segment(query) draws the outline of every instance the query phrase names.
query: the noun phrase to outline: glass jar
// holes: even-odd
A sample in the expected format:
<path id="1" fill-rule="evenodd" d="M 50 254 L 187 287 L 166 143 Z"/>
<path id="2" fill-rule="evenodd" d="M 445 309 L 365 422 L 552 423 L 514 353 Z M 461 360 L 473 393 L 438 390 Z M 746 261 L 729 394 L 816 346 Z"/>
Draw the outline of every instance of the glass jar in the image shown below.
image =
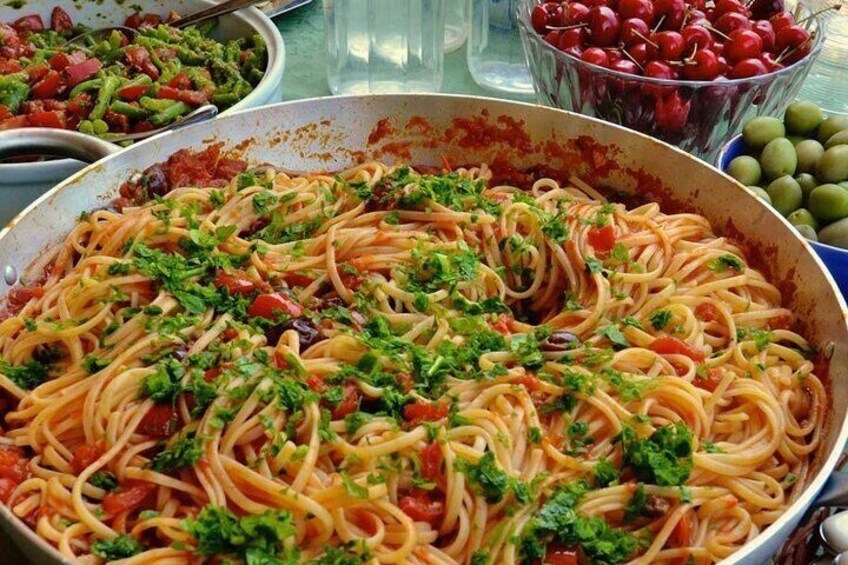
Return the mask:
<path id="1" fill-rule="evenodd" d="M 518 29 L 516 10 L 517 0 L 470 0 L 470 22 L 467 57 L 469 71 L 477 84 L 484 88 L 510 94 L 516 97 L 532 97 L 534 91 Z"/>
<path id="2" fill-rule="evenodd" d="M 442 83 L 445 36 L 445 0 L 323 0 L 326 36 L 328 84 L 333 94 L 407 92 L 439 92 Z"/>
<path id="3" fill-rule="evenodd" d="M 846 75 L 846 65 L 848 65 L 848 6 L 837 9 L 828 9 L 844 3 L 840 0 L 807 0 L 807 4 L 813 13 L 821 11 L 820 17 L 824 23 L 824 41 L 820 55 L 813 65 L 799 92 L 798 99 L 816 103 L 828 114 L 839 113 L 848 114 L 848 75 Z"/>
<path id="4" fill-rule="evenodd" d="M 445 9 L 445 53 L 453 52 L 462 46 L 466 39 L 468 31 L 468 0 L 446 0 Z"/>

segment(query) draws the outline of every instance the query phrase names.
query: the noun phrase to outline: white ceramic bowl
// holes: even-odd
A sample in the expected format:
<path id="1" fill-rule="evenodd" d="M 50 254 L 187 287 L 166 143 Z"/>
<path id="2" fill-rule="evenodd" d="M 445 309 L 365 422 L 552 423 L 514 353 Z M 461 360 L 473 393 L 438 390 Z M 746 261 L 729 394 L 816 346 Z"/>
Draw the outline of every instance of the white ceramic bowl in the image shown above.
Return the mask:
<path id="1" fill-rule="evenodd" d="M 66 0 L 53 2 L 44 0 L 37 2 L 29 2 L 19 9 L 6 6 L 0 7 L 0 22 L 9 22 L 23 16 L 35 13 L 40 14 L 47 25 L 53 6 L 60 5 L 67 11 L 75 23 L 80 23 L 93 27 L 102 27 L 121 23 L 134 11 L 132 6 L 143 5 L 143 12 L 165 14 L 172 9 L 181 14 L 188 14 L 207 7 L 215 3 L 210 0 L 146 0 L 142 3 L 126 2 L 83 2 Z M 268 49 L 268 65 L 264 78 L 250 94 L 222 114 L 280 101 L 280 86 L 285 64 L 285 50 L 282 37 L 273 22 L 262 12 L 252 7 L 221 18 L 213 37 L 224 40 L 239 37 L 244 37 L 257 33 L 264 39 Z M 8 164 L 0 164 L 0 225 L 5 224 L 16 214 L 52 186 L 84 167 L 85 163 L 70 159 L 58 159 L 49 161 Z"/>

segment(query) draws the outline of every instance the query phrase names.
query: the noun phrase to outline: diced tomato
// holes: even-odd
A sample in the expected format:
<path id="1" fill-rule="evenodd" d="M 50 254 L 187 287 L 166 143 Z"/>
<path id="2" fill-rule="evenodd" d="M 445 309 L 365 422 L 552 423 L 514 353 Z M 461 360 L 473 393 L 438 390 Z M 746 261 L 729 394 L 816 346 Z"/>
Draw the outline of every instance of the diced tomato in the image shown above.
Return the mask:
<path id="1" fill-rule="evenodd" d="M 67 111 L 75 116 L 82 117 L 87 115 L 91 106 L 91 97 L 86 93 L 81 93 L 76 96 L 67 103 Z"/>
<path id="2" fill-rule="evenodd" d="M 204 372 L 204 380 L 207 382 L 212 382 L 216 380 L 220 375 L 224 369 L 224 367 L 220 366 L 218 367 L 214 367 L 209 369 Z"/>
<path id="3" fill-rule="evenodd" d="M 436 404 L 418 401 L 413 403 L 407 404 L 404 408 L 404 419 L 413 424 L 417 424 L 423 421 L 434 421 L 439 420 L 447 416 L 449 409 L 447 405 L 443 404 Z"/>
<path id="4" fill-rule="evenodd" d="M 117 91 L 117 94 L 119 98 L 124 101 L 136 101 L 142 97 L 147 92 L 149 88 L 147 85 L 130 85 L 122 88 Z"/>
<path id="5" fill-rule="evenodd" d="M 510 319 L 507 314 L 501 313 L 495 322 L 488 322 L 492 329 L 504 335 L 508 335 L 511 333 L 510 326 Z"/>
<path id="6" fill-rule="evenodd" d="M 405 373 L 398 373 L 396 376 L 397 380 L 401 387 L 404 392 L 408 392 L 413 389 L 414 384 L 414 380 L 409 374 Z"/>
<path id="7" fill-rule="evenodd" d="M 75 475 L 78 475 L 98 459 L 104 452 L 101 445 L 93 444 L 82 444 L 74 449 L 72 458 L 70 462 L 71 469 Z"/>
<path id="8" fill-rule="evenodd" d="M 301 306 L 291 299 L 278 293 L 272 294 L 261 294 L 255 298 L 248 311 L 248 315 L 252 317 L 260 317 L 268 319 L 276 319 L 280 313 L 296 318 L 302 314 L 302 310 Z"/>
<path id="9" fill-rule="evenodd" d="M 535 375 L 525 374 L 513 380 L 513 384 L 523 385 L 531 392 L 535 391 L 540 390 L 541 386 L 541 382 Z"/>
<path id="10" fill-rule="evenodd" d="M 244 294 L 249 294 L 259 289 L 268 290 L 271 288 L 265 282 L 258 283 L 249 278 L 243 271 L 237 271 L 231 274 L 223 271 L 219 271 L 214 281 L 214 285 L 218 288 L 226 288 L 231 295 Z"/>
<path id="11" fill-rule="evenodd" d="M 151 62 L 149 52 L 144 46 L 128 46 L 124 51 L 128 63 L 140 71 L 148 75 L 151 79 L 156 80 L 160 77 L 160 73 L 157 67 Z"/>
<path id="12" fill-rule="evenodd" d="M 350 290 L 355 291 L 366 281 L 363 277 L 357 274 L 353 273 L 340 273 L 340 278 L 343 286 Z"/>
<path id="13" fill-rule="evenodd" d="M 224 342 L 228 342 L 233 340 L 238 337 L 238 330 L 231 327 L 224 330 L 221 335 Z"/>
<path id="14" fill-rule="evenodd" d="M 12 24 L 13 28 L 20 33 L 44 31 L 44 26 L 43 21 L 40 16 L 36 14 L 25 16 L 18 19 Z"/>
<path id="15" fill-rule="evenodd" d="M 616 238 L 614 228 L 610 223 L 602 227 L 590 229 L 588 233 L 588 242 L 597 252 L 606 253 L 610 251 L 616 244 Z"/>
<path id="16" fill-rule="evenodd" d="M 190 89 L 192 88 L 192 83 L 187 74 L 183 72 L 179 72 L 169 81 L 168 86 L 172 88 L 183 90 Z"/>
<path id="17" fill-rule="evenodd" d="M 21 448 L 4 444 L 0 444 L 0 478 L 5 478 L 18 483 L 22 482 L 27 477 L 29 462 Z"/>
<path id="18" fill-rule="evenodd" d="M 178 423 L 178 418 L 176 410 L 171 404 L 156 404 L 148 411 L 142 419 L 137 429 L 140 433 L 162 438 L 169 437 L 176 431 Z"/>
<path id="19" fill-rule="evenodd" d="M 23 306 L 33 299 L 42 298 L 45 293 L 44 288 L 40 286 L 16 286 L 10 290 L 7 299 L 12 306 Z"/>
<path id="20" fill-rule="evenodd" d="M 141 27 L 156 27 L 162 23 L 162 18 L 160 15 L 153 13 L 145 13 L 142 17 Z"/>
<path id="21" fill-rule="evenodd" d="M 66 82 L 68 87 L 72 87 L 86 80 L 96 74 L 102 68 L 102 64 L 97 58 L 90 58 L 82 62 L 67 66 L 64 70 L 66 77 Z"/>
<path id="22" fill-rule="evenodd" d="M 286 273 L 283 277 L 287 284 L 291 287 L 306 287 L 313 283 L 315 279 L 311 277 L 298 273 Z"/>
<path id="23" fill-rule="evenodd" d="M 687 547 L 690 545 L 691 529 L 691 523 L 688 515 L 686 513 L 676 525 L 670 537 L 671 544 L 675 547 Z"/>
<path id="24" fill-rule="evenodd" d="M 423 478 L 433 482 L 439 482 L 443 476 L 442 470 L 443 458 L 443 454 L 440 445 L 434 441 L 422 450 L 420 457 L 421 461 L 420 473 Z"/>
<path id="25" fill-rule="evenodd" d="M 26 70 L 30 83 L 34 84 L 43 79 L 47 75 L 50 70 L 50 66 L 43 64 L 29 66 Z M 5 74 L 4 69 L 0 69 L 0 74 Z"/>
<path id="26" fill-rule="evenodd" d="M 27 127 L 29 124 L 28 116 L 23 115 L 19 116 L 16 116 L 0 121 L 0 130 L 6 130 Z"/>
<path id="27" fill-rule="evenodd" d="M 123 114 L 107 109 L 103 118 L 105 122 L 109 125 L 109 131 L 117 133 L 127 133 L 129 130 L 129 117 Z"/>
<path id="28" fill-rule="evenodd" d="M 34 113 L 29 115 L 29 125 L 33 127 L 59 128 L 64 129 L 66 126 L 66 117 L 64 112 L 58 111 L 45 111 L 43 112 Z"/>
<path id="29" fill-rule="evenodd" d="M 315 375 L 310 375 L 306 380 L 307 386 L 313 391 L 319 393 L 324 393 L 326 390 L 326 385 L 323 380 L 319 377 Z"/>
<path id="30" fill-rule="evenodd" d="M 103 510 L 109 515 L 113 516 L 136 508 L 140 505 L 157 490 L 157 486 L 152 483 L 136 480 L 128 480 L 121 484 L 118 490 L 108 494 L 103 498 L 102 505 Z"/>
<path id="31" fill-rule="evenodd" d="M 9 111 L 7 106 L 2 104 L 0 104 L 0 121 L 8 118 L 13 116 Z"/>
<path id="32" fill-rule="evenodd" d="M 688 343 L 675 337 L 664 336 L 655 339 L 649 346 L 649 349 L 662 355 L 669 354 L 677 354 L 684 355 L 699 363 L 703 362 L 705 358 L 704 352 Z"/>
<path id="33" fill-rule="evenodd" d="M 547 546 L 546 554 L 542 565 L 578 565 L 578 555 L 576 549 L 553 542 Z"/>
<path id="34" fill-rule="evenodd" d="M 694 311 L 695 316 L 704 321 L 712 321 L 717 320 L 719 316 L 719 312 L 717 308 L 711 303 L 707 302 L 703 302 L 697 305 Z"/>
<path id="35" fill-rule="evenodd" d="M 400 497 L 399 505 L 402 511 L 415 521 L 427 522 L 432 525 L 436 525 L 441 519 L 444 514 L 444 504 L 440 501 L 432 500 L 429 493 L 422 489 L 415 489 L 407 496 Z"/>
<path id="36" fill-rule="evenodd" d="M 711 392 L 715 391 L 722 380 L 722 376 L 718 369 L 712 368 L 708 370 L 706 378 L 696 374 L 693 384 L 698 387 Z"/>
<path id="37" fill-rule="evenodd" d="M 332 418 L 335 420 L 342 419 L 349 414 L 353 413 L 358 409 L 360 398 L 360 393 L 358 387 L 353 383 L 348 383 L 345 387 L 343 399 L 341 401 L 332 411 Z"/>
<path id="38" fill-rule="evenodd" d="M 235 159 L 222 158 L 218 160 L 215 173 L 213 178 L 229 180 L 246 170 L 247 166 L 247 162 L 243 160 Z"/>
<path id="39" fill-rule="evenodd" d="M 0 502 L 7 503 L 12 493 L 18 485 L 18 483 L 6 478 L 0 477 Z"/>
<path id="40" fill-rule="evenodd" d="M 0 60 L 0 75 L 10 74 L 19 72 L 23 69 L 19 61 L 12 59 L 10 60 Z M 28 71 L 29 75 L 29 68 Z"/>
<path id="41" fill-rule="evenodd" d="M 181 90 L 168 86 L 160 86 L 157 92 L 156 97 L 160 99 L 166 99 L 180 101 L 193 106 L 199 106 L 205 104 L 209 98 L 207 93 L 202 91 L 186 90 Z"/>
<path id="42" fill-rule="evenodd" d="M 134 125 L 132 129 L 133 133 L 141 133 L 150 131 L 156 128 L 155 126 L 147 120 L 141 120 Z"/>
<path id="43" fill-rule="evenodd" d="M 780 329 L 786 330 L 791 329 L 794 320 L 792 316 L 786 314 L 784 315 L 778 316 L 769 320 L 768 325 L 771 330 L 775 330 Z"/>
<path id="44" fill-rule="evenodd" d="M 138 29 L 141 24 L 141 16 L 139 12 L 135 12 L 127 17 L 123 25 L 132 29 Z"/>
<path id="45" fill-rule="evenodd" d="M 72 20 L 65 10 L 58 6 L 53 8 L 51 15 L 51 29 L 56 32 L 62 34 L 71 31 L 73 27 L 73 22 Z"/>

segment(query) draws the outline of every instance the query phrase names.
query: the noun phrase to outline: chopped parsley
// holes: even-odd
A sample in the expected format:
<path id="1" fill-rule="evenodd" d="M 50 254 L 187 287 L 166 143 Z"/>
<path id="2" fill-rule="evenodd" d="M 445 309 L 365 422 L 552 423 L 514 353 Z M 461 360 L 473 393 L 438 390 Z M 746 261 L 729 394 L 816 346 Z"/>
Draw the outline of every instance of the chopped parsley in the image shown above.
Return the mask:
<path id="1" fill-rule="evenodd" d="M 100 539 L 93 541 L 90 545 L 90 549 L 93 554 L 107 561 L 113 561 L 128 558 L 143 552 L 145 548 L 135 539 L 126 534 L 122 534 L 112 539 Z"/>
<path id="2" fill-rule="evenodd" d="M 658 428 L 650 437 L 638 440 L 635 430 L 629 427 L 625 428 L 618 437 L 624 448 L 624 464 L 630 467 L 636 477 L 643 482 L 663 486 L 681 486 L 688 479 L 692 469 L 692 439 L 690 429 L 681 421 L 674 424 Z"/>
<path id="3" fill-rule="evenodd" d="M 86 372 L 90 374 L 94 374 L 107 367 L 111 362 L 111 361 L 97 357 L 93 355 L 87 355 L 83 360 L 82 365 Z"/>
<path id="4" fill-rule="evenodd" d="M 297 557 L 283 545 L 293 536 L 296 532 L 290 513 L 279 510 L 266 510 L 263 514 L 238 517 L 224 507 L 207 505 L 201 511 L 196 518 L 183 520 L 183 527 L 197 541 L 197 550 L 202 554 L 208 556 L 233 556 L 243 559 L 250 564 L 270 564 L 290 562 Z"/>
<path id="5" fill-rule="evenodd" d="M 198 437 L 192 432 L 178 438 L 170 448 L 162 451 L 155 456 L 150 465 L 155 470 L 161 472 L 168 472 L 191 466 L 198 462 L 203 455 L 202 438 Z"/>
<path id="6" fill-rule="evenodd" d="M 708 262 L 707 266 L 711 270 L 717 273 L 721 273 L 731 269 L 741 273 L 745 271 L 745 264 L 737 256 L 730 254 L 723 254 L 717 258 Z"/>
<path id="7" fill-rule="evenodd" d="M 415 248 L 412 253 L 413 266 L 406 271 L 407 280 L 404 289 L 410 292 L 432 293 L 442 289 L 454 289 L 458 283 L 474 280 L 477 276 L 480 263 L 476 253 L 463 244 L 456 249 L 438 248 L 424 250 Z"/>
<path id="8" fill-rule="evenodd" d="M 656 330 L 663 330 L 669 323 L 671 319 L 671 312 L 668 310 L 658 310 L 651 313 L 649 317 L 652 327 Z"/>
<path id="9" fill-rule="evenodd" d="M 185 373 L 185 369 L 175 358 L 169 358 L 157 364 L 155 372 L 145 378 L 142 382 L 142 392 L 144 396 L 149 397 L 160 403 L 173 402 L 181 389 L 181 380 Z"/>
<path id="10" fill-rule="evenodd" d="M 22 389 L 31 390 L 40 385 L 48 379 L 50 366 L 35 359 L 29 361 L 21 365 L 14 365 L 0 358 L 0 372 Z"/>
<path id="11" fill-rule="evenodd" d="M 596 334 L 605 338 L 614 345 L 612 346 L 617 349 L 622 348 L 626 348 L 631 345 L 618 326 L 614 325 L 609 325 L 598 329 Z"/>
<path id="12" fill-rule="evenodd" d="M 461 468 L 474 486 L 476 491 L 485 497 L 486 501 L 492 504 L 501 502 L 511 490 L 518 501 L 524 503 L 528 502 L 529 492 L 526 486 L 508 475 L 498 466 L 492 452 L 486 452 L 476 465 L 466 462 Z"/>

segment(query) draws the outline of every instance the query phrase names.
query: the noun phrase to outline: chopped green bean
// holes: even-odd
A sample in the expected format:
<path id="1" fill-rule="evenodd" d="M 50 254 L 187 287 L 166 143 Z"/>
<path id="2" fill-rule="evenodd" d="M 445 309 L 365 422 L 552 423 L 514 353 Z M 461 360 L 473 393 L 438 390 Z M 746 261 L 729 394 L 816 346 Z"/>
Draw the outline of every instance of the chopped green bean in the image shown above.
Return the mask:
<path id="1" fill-rule="evenodd" d="M 109 107 L 111 111 L 128 116 L 129 118 L 136 119 L 146 119 L 150 112 L 144 108 L 127 103 L 120 100 L 113 100 Z"/>
<path id="2" fill-rule="evenodd" d="M 94 107 L 90 113 L 89 118 L 96 120 L 102 118 L 112 98 L 115 94 L 120 83 L 120 79 L 116 76 L 109 75 L 105 78 L 99 90 L 97 99 Z"/>
<path id="3" fill-rule="evenodd" d="M 182 115 L 188 113 L 192 108 L 183 102 L 177 102 L 168 108 L 155 114 L 149 118 L 150 123 L 156 126 L 163 126 L 172 122 Z"/>
<path id="4" fill-rule="evenodd" d="M 109 126 L 104 120 L 100 119 L 96 119 L 92 121 L 94 133 L 101 135 L 107 133 L 109 130 Z"/>
<path id="5" fill-rule="evenodd" d="M 144 108 L 154 112 L 160 112 L 166 110 L 177 102 L 172 100 L 158 99 L 145 96 L 139 100 L 140 105 Z"/>

